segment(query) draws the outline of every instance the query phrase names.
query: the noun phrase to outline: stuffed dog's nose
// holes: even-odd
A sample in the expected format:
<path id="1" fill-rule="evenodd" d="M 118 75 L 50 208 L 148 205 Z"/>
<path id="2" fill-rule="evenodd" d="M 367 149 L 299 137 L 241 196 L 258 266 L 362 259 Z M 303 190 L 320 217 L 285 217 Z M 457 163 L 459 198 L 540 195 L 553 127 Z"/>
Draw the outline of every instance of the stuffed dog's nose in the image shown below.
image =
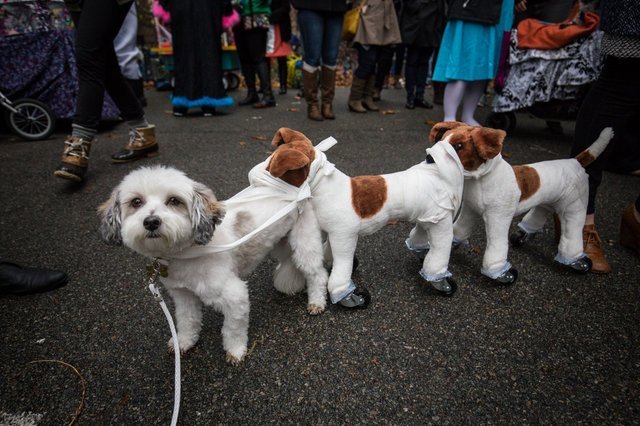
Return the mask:
<path id="1" fill-rule="evenodd" d="M 159 228 L 162 222 L 160 218 L 158 216 L 152 215 L 153 216 L 149 216 L 144 219 L 143 224 L 144 228 L 149 231 L 153 231 Z"/>

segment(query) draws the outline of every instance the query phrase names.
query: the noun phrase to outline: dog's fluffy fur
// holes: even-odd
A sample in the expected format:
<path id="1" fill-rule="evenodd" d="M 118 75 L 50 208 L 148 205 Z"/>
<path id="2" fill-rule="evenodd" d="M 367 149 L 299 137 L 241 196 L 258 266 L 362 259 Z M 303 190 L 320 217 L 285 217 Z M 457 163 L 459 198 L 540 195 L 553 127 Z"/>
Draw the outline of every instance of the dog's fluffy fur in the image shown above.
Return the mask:
<path id="1" fill-rule="evenodd" d="M 613 135 L 611 128 L 604 129 L 598 139 L 593 144 L 574 159 L 552 160 L 520 166 L 511 166 L 500 155 L 506 133 L 501 130 L 471 126 L 458 122 L 443 122 L 435 125 L 430 132 L 430 142 L 442 141 L 452 145 L 458 154 L 465 169 L 465 184 L 462 214 L 455 224 L 454 233 L 455 241 L 464 241 L 468 239 L 478 218 L 482 217 L 485 223 L 487 244 L 483 260 L 482 273 L 490 278 L 495 279 L 511 267 L 507 260 L 509 227 L 514 216 L 528 212 L 518 226 L 529 234 L 541 230 L 550 212 L 555 212 L 559 217 L 561 225 L 561 235 L 556 260 L 567 265 L 584 258 L 582 238 L 582 233 L 586 212 L 588 192 L 588 179 L 584 167 L 593 161 L 606 147 Z"/>
<path id="2" fill-rule="evenodd" d="M 421 237 L 426 241 L 431 235 L 431 249 L 423 262 L 423 273 L 435 280 L 449 276 L 448 265 L 452 240 L 452 224 L 454 215 L 461 201 L 463 178 L 462 166 L 452 148 L 444 146 L 433 148 L 437 164 L 427 164 L 423 162 L 402 172 L 382 175 L 350 177 L 336 169 L 329 173 L 325 173 L 316 181 L 312 182 L 312 201 L 321 228 L 327 235 L 329 244 L 325 254 L 333 262 L 328 287 L 332 302 L 336 303 L 350 294 L 354 286 L 350 279 L 358 236 L 374 233 L 391 221 L 400 220 L 417 223 L 416 231 L 411 236 L 415 238 Z M 289 145 L 291 141 L 286 134 L 280 139 L 273 139 L 276 145 Z"/>
<path id="3" fill-rule="evenodd" d="M 168 277 L 160 278 L 174 301 L 180 351 L 184 352 L 193 347 L 198 340 L 201 328 L 202 304 L 212 306 L 223 314 L 222 340 L 228 362 L 238 364 L 247 352 L 249 316 L 249 298 L 246 282 L 242 280 L 270 253 L 278 260 L 286 262 L 285 270 L 279 267 L 276 274 L 275 287 L 288 294 L 303 290 L 306 277 L 308 288 L 308 312 L 317 315 L 325 310 L 327 273 L 322 264 L 322 247 L 320 230 L 311 204 L 307 202 L 301 212 L 295 209 L 281 220 L 272 225 L 244 244 L 231 250 L 214 253 L 204 252 L 195 258 L 180 258 L 186 249 L 193 250 L 194 246 L 220 245 L 234 242 L 263 223 L 289 202 L 276 197 L 246 202 L 225 204 L 216 200 L 212 191 L 204 185 L 190 179 L 182 172 L 169 167 L 142 167 L 128 174 L 113 191 L 110 199 L 98 209 L 102 219 L 101 232 L 105 241 L 124 245 L 136 252 L 151 258 L 159 258 L 168 260 Z M 271 172 L 296 185 L 303 183 L 312 159 L 306 155 L 314 149 L 305 146 L 299 149 L 289 148 L 277 151 L 266 161 L 255 167 L 265 167 Z"/>

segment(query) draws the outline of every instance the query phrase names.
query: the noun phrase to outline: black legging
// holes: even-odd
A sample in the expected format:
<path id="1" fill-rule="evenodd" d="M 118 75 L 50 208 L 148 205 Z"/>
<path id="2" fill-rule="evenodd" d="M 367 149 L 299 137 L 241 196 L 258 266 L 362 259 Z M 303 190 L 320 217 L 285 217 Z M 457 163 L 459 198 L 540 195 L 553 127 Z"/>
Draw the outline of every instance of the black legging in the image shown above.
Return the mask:
<path id="1" fill-rule="evenodd" d="M 241 29 L 234 30 L 234 37 L 236 44 L 238 57 L 241 65 L 241 69 L 248 89 L 255 89 L 256 83 L 255 76 L 261 63 L 265 62 L 267 35 L 267 29 L 261 28 L 254 28 L 249 30 Z"/>
<path id="2" fill-rule="evenodd" d="M 136 120 L 144 117 L 144 112 L 134 93 L 121 73 L 115 52 L 113 42 L 120 29 L 133 1 L 120 5 L 115 0 L 84 0 L 81 13 L 72 15 L 77 29 L 75 47 L 78 72 L 79 86 L 74 123 L 90 129 L 97 129 L 101 115 L 103 105 L 105 89 L 116 104 L 124 120 Z"/>
<path id="3" fill-rule="evenodd" d="M 640 58 L 619 58 L 607 56 L 600 76 L 592 86 L 582 105 L 576 122 L 572 156 L 574 156 L 591 145 L 605 127 L 612 127 L 615 135 L 606 150 L 596 161 L 586 168 L 589 178 L 589 199 L 587 214 L 593 214 L 595 210 L 595 199 L 598 187 L 601 183 L 603 170 L 627 173 L 640 168 L 640 135 L 637 129 L 640 121 L 640 65 Z"/>

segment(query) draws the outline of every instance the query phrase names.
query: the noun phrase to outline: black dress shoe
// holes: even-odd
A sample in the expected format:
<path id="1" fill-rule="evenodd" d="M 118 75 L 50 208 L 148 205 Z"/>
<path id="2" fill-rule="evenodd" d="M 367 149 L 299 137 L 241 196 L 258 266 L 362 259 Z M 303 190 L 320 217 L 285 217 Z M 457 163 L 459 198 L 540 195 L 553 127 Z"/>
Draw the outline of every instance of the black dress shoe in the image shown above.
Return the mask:
<path id="1" fill-rule="evenodd" d="M 433 105 L 427 101 L 422 98 L 416 98 L 414 102 L 415 106 L 416 107 L 428 109 L 432 109 L 433 107 Z"/>
<path id="2" fill-rule="evenodd" d="M 25 295 L 53 290 L 66 284 L 68 280 L 67 276 L 64 272 L 39 268 L 23 267 L 14 263 L 4 262 L 0 262 L 0 294 Z"/>

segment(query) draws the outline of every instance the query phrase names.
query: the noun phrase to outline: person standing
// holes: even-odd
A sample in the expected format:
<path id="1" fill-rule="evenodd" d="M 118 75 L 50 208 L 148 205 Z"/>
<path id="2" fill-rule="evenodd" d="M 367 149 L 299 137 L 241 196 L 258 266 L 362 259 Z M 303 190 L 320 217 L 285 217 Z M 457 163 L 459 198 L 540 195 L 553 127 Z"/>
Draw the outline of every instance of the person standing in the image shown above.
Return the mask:
<path id="1" fill-rule="evenodd" d="M 426 82 L 429 69 L 429 60 L 435 48 L 439 45 L 442 32 L 445 22 L 445 7 L 444 0 L 404 0 L 403 11 L 401 16 L 400 23 L 403 44 L 407 47 L 407 61 L 405 70 L 406 86 L 406 108 L 411 109 L 417 107 L 430 109 L 434 106 L 424 98 Z"/>
<path id="2" fill-rule="evenodd" d="M 440 46 L 432 81 L 446 83 L 444 94 L 444 121 L 456 121 L 457 110 L 462 105 L 461 121 L 469 125 L 478 126 L 479 122 L 475 120 L 474 115 L 479 101 L 484 92 L 487 82 L 496 76 L 499 62 L 503 33 L 511 29 L 514 12 L 514 0 L 479 0 L 472 2 L 465 0 L 452 0 L 448 13 L 448 19 Z"/>
<path id="3" fill-rule="evenodd" d="M 276 107 L 276 102 L 272 90 L 270 71 L 270 60 L 265 57 L 268 31 L 270 23 L 271 5 L 271 0 L 236 0 L 242 21 L 234 27 L 234 36 L 242 71 L 247 89 L 247 96 L 238 103 L 242 106 L 251 105 L 256 108 Z M 262 98 L 259 97 L 256 88 L 256 73 L 259 77 Z"/>
<path id="4" fill-rule="evenodd" d="M 605 127 L 613 127 L 614 136 L 607 148 L 600 157 L 586 168 L 589 179 L 589 196 L 583 232 L 584 253 L 592 260 L 592 273 L 605 274 L 611 272 L 611 267 L 605 256 L 595 222 L 596 200 L 598 189 L 603 177 L 603 170 L 615 171 L 619 173 L 640 175 L 640 134 L 636 125 L 640 119 L 640 33 L 640 11 L 635 0 L 606 0 L 602 5 L 600 28 L 604 33 L 602 41 L 602 50 L 605 56 L 603 68 L 599 77 L 592 85 L 580 108 L 575 127 L 575 132 L 571 155 L 575 156 L 591 144 Z M 636 200 L 628 205 L 624 211 L 620 225 L 620 241 L 622 245 L 631 248 L 640 256 L 640 193 Z"/>
<path id="5" fill-rule="evenodd" d="M 375 88 L 376 69 L 384 47 L 398 44 L 402 42 L 396 11 L 392 0 L 359 0 L 366 3 L 362 7 L 360 19 L 353 43 L 358 53 L 358 66 L 354 73 L 348 104 L 349 111 L 360 113 L 365 113 L 369 110 L 374 112 L 379 110 L 373 99 Z"/>
<path id="6" fill-rule="evenodd" d="M 221 36 L 223 25 L 223 15 L 232 15 L 231 1 L 189 0 L 160 0 L 154 7 L 154 14 L 166 21 L 170 20 L 171 24 L 174 70 L 174 89 L 172 98 L 173 116 L 182 117 L 188 113 L 189 108 L 201 108 L 204 116 L 212 116 L 218 107 L 228 107 L 234 104 L 233 99 L 227 95 L 223 82 Z"/>
<path id="7" fill-rule="evenodd" d="M 341 37 L 344 14 L 347 9 L 347 0 L 292 0 L 293 5 L 297 10 L 303 50 L 303 64 L 302 69 L 304 98 L 308 106 L 307 117 L 312 120 L 319 121 L 326 119 L 336 119 L 333 110 L 333 101 L 335 93 L 336 73 L 336 64 Z M 320 88 L 322 106 L 319 106 L 318 93 Z"/>
<path id="8" fill-rule="evenodd" d="M 72 134 L 65 140 L 62 161 L 53 173 L 55 177 L 79 182 L 84 180 L 89 162 L 90 148 L 97 135 L 106 90 L 114 101 L 129 129 L 129 141 L 125 148 L 112 155 L 112 161 L 116 163 L 129 162 L 157 154 L 158 146 L 155 135 L 155 126 L 148 123 L 141 105 L 121 72 L 114 48 L 114 41 L 134 0 L 67 0 L 76 29 L 76 41 L 75 46 L 79 85 L 79 90 L 76 102 L 76 110 L 72 124 Z"/>
<path id="9" fill-rule="evenodd" d="M 287 88 L 288 71 L 287 66 L 287 57 L 293 53 L 289 39 L 290 41 L 292 34 L 290 14 L 290 4 L 289 0 L 271 0 L 271 12 L 270 21 L 274 28 L 275 37 L 273 51 L 266 54 L 266 58 L 276 58 L 278 71 L 278 77 L 280 86 L 279 90 L 279 94 L 287 94 Z"/>

